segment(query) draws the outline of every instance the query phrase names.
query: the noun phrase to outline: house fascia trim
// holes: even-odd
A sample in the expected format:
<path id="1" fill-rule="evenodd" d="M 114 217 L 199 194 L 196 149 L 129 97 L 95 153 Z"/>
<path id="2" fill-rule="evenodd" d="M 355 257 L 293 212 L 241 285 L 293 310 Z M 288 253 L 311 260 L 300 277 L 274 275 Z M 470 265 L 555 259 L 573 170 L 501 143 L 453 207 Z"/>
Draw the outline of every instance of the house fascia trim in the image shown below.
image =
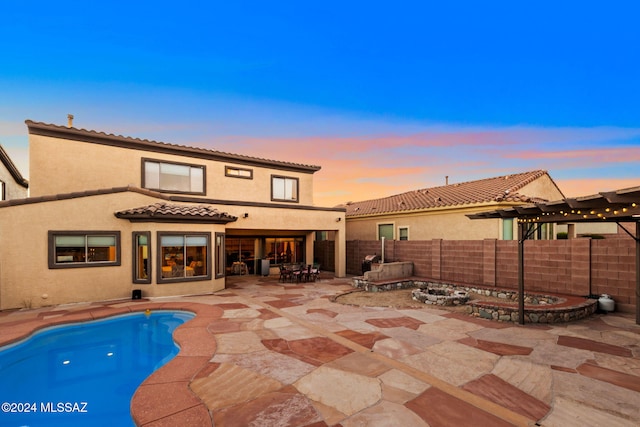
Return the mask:
<path id="1" fill-rule="evenodd" d="M 431 208 L 400 211 L 385 212 L 381 213 L 346 216 L 347 221 L 364 219 L 381 218 L 391 218 L 400 217 L 421 216 L 434 214 L 453 213 L 470 213 L 505 208 L 522 205 L 522 203 L 508 202 L 503 202 L 499 203 L 481 203 L 461 205 L 450 206 Z"/>
<path id="2" fill-rule="evenodd" d="M 280 170 L 302 173 L 314 173 L 320 170 L 321 166 L 297 164 L 257 158 L 234 154 L 214 151 L 207 149 L 133 138 L 74 128 L 69 128 L 26 120 L 26 123 L 30 134 L 110 146 L 136 150 L 189 157 L 230 163 L 247 166 L 265 167 Z"/>
<path id="3" fill-rule="evenodd" d="M 12 177 L 17 184 L 27 189 L 29 186 L 28 180 L 23 177 L 9 156 L 0 144 L 0 160 L 4 165 L 9 172 Z"/>

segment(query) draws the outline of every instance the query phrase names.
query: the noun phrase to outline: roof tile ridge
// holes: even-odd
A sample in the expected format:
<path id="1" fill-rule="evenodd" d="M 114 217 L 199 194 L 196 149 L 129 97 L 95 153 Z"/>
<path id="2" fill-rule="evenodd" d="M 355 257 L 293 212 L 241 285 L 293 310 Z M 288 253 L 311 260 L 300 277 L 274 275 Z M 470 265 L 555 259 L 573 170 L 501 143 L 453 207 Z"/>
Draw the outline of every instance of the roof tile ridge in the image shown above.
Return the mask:
<path id="1" fill-rule="evenodd" d="M 241 154 L 226 152 L 210 148 L 199 147 L 193 145 L 170 143 L 162 141 L 153 140 L 128 136 L 89 129 L 59 125 L 26 119 L 24 124 L 31 125 L 37 125 L 56 128 L 62 131 L 72 131 L 91 134 L 95 136 L 119 140 L 139 142 L 141 143 L 154 144 L 177 148 L 184 148 L 209 153 L 251 160 L 265 161 L 269 161 L 291 166 L 319 168 L 317 165 L 309 165 L 287 161 L 269 159 Z"/>
<path id="2" fill-rule="evenodd" d="M 510 192 L 519 190 L 520 189 L 537 179 L 549 173 L 545 170 L 540 170 L 528 171 L 516 175 L 529 175 L 527 178 L 520 181 L 509 188 Z"/>

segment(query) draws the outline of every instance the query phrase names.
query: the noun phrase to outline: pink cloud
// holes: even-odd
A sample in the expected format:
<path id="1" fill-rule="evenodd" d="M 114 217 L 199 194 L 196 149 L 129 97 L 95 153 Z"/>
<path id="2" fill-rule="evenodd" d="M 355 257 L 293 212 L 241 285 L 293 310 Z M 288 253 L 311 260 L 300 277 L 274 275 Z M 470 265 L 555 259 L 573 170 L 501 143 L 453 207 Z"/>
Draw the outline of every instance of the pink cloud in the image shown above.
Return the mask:
<path id="1" fill-rule="evenodd" d="M 420 188 L 444 185 L 445 176 L 449 176 L 452 183 L 535 169 L 545 169 L 560 175 L 568 169 L 586 176 L 593 175 L 588 169 L 604 170 L 610 165 L 640 160 L 640 147 L 607 147 L 611 140 L 640 137 L 640 130 L 600 128 L 592 129 L 546 129 L 524 128 L 489 129 L 457 129 L 435 128 L 430 130 L 406 135 L 393 133 L 355 136 L 256 137 L 235 135 L 193 144 L 224 151 L 258 157 L 321 166 L 321 170 L 315 174 L 315 204 L 322 206 L 332 206 L 346 202 L 378 198 Z M 557 181 L 563 192 L 565 183 L 568 190 L 579 195 L 623 187 L 618 185 L 626 180 L 603 179 L 591 181 L 594 186 L 590 187 L 586 181 L 574 180 Z M 584 148 L 585 144 L 600 147 L 596 148 Z M 607 176 L 616 176 L 608 170 Z"/>
<path id="2" fill-rule="evenodd" d="M 584 150 L 579 149 L 575 150 L 553 151 L 521 151 L 505 155 L 508 158 L 537 159 L 587 159 L 610 162 L 627 162 L 640 160 L 640 147 L 614 147 L 612 148 L 603 148 Z"/>
<path id="3" fill-rule="evenodd" d="M 576 197 L 593 195 L 602 192 L 610 191 L 640 186 L 640 178 L 592 178 L 590 179 L 555 179 L 556 184 L 560 187 L 566 197 Z"/>

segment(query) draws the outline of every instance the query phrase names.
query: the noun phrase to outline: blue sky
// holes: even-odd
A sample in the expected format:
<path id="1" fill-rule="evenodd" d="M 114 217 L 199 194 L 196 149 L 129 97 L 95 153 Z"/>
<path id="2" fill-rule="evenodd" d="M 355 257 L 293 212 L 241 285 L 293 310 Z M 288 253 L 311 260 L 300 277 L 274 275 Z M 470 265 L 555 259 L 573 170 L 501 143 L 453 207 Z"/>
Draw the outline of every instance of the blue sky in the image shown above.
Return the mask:
<path id="1" fill-rule="evenodd" d="M 75 115 L 75 127 L 322 166 L 315 179 L 316 204 L 325 205 L 381 197 L 403 191 L 445 184 L 444 175 L 457 182 L 535 169 L 547 169 L 568 197 L 640 185 L 640 25 L 640 4 L 634 1 L 590 2 L 343 1 L 299 2 L 218 1 L 90 2 L 73 0 L 62 2 L 28 1 L 3 4 L 0 20 L 0 142 L 28 177 L 26 119 L 64 125 L 68 112 Z"/>

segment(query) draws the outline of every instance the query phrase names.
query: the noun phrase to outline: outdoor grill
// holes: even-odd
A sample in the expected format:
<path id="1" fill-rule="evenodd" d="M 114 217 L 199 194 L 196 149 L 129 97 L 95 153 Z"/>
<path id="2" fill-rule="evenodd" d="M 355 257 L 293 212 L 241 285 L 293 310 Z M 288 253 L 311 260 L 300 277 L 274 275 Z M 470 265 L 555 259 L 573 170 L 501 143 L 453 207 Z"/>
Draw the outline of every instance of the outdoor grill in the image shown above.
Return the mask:
<path id="1" fill-rule="evenodd" d="M 363 274 L 367 271 L 371 271 L 371 265 L 374 263 L 378 263 L 380 260 L 380 256 L 374 254 L 374 255 L 366 255 L 362 263 L 362 274 Z"/>

